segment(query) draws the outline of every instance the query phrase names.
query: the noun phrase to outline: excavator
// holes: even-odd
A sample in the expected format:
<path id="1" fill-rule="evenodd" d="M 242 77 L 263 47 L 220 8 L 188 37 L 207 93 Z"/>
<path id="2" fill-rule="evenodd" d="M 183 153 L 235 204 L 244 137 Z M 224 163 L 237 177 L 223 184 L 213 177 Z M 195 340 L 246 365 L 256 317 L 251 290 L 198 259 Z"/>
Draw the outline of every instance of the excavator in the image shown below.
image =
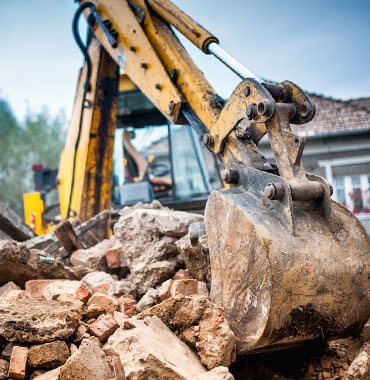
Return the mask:
<path id="1" fill-rule="evenodd" d="M 315 115 L 315 106 L 305 92 L 290 80 L 272 84 L 254 74 L 222 49 L 217 38 L 168 0 L 80 0 L 72 23 L 76 40 L 85 58 L 85 63 L 80 72 L 73 114 L 57 177 L 61 218 L 87 219 L 100 211 L 111 207 L 111 200 L 119 196 L 130 203 L 138 200 L 149 201 L 156 194 L 164 199 L 180 190 L 175 179 L 155 154 L 154 146 L 162 143 L 160 134 L 141 150 L 135 144 L 135 135 L 149 121 L 133 121 L 135 112 L 117 115 L 117 89 L 126 94 L 126 106 L 137 90 L 159 111 L 157 125 L 167 120 L 171 145 L 176 134 L 185 152 L 191 142 L 199 140 L 218 162 L 226 188 L 214 189 L 200 186 L 201 176 L 193 176 L 194 194 L 202 195 L 213 189 L 206 202 L 204 218 L 211 263 L 211 300 L 225 309 L 226 317 L 236 337 L 238 354 L 281 348 L 319 338 L 331 338 L 355 333 L 370 317 L 369 236 L 354 215 L 344 207 L 331 199 L 332 185 L 324 179 L 306 172 L 301 163 L 306 140 L 293 132 L 291 125 L 308 123 Z M 218 95 L 192 60 L 175 33 L 175 29 L 204 53 L 212 55 L 240 77 L 241 81 L 226 101 Z M 130 175 L 113 179 L 113 157 L 117 147 L 126 152 L 136 164 Z M 266 134 L 269 139 L 276 162 L 267 162 L 257 145 Z M 32 202 L 43 212 L 43 199 L 34 192 L 32 200 L 26 198 L 25 218 L 32 218 Z M 79 33 L 79 19 L 86 17 L 89 32 L 85 44 Z M 186 171 L 186 154 L 173 160 L 181 171 Z M 116 128 L 121 130 L 120 138 L 114 142 Z M 39 175 L 44 178 L 42 168 L 38 168 Z M 200 160 L 199 149 L 195 161 Z M 134 180 L 125 182 L 126 177 Z"/>

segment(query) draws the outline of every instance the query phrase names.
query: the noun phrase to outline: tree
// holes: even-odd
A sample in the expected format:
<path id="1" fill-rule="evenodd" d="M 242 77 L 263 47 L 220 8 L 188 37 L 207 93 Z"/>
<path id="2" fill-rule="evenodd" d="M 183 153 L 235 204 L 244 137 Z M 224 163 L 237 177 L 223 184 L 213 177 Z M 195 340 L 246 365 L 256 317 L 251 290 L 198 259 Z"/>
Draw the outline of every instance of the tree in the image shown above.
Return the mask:
<path id="1" fill-rule="evenodd" d="M 32 164 L 38 162 L 47 167 L 54 168 L 58 167 L 59 157 L 63 146 L 65 127 L 65 118 L 62 114 L 52 117 L 46 108 L 36 113 L 28 112 L 23 123 L 20 123 L 15 117 L 8 102 L 4 99 L 0 99 L 0 200 L 20 215 L 23 213 L 23 193 L 34 190 L 33 179 Z"/>

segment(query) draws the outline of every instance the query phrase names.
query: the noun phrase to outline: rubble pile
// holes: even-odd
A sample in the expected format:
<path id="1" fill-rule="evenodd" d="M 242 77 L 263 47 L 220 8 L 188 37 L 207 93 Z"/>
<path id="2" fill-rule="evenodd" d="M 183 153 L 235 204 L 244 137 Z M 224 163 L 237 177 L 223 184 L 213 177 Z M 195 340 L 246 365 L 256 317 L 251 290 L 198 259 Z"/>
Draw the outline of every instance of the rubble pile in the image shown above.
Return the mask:
<path id="1" fill-rule="evenodd" d="M 316 349 L 297 366 L 292 367 L 288 361 L 298 363 L 298 353 L 280 354 L 277 360 L 262 353 L 240 358 L 236 357 L 236 341 L 222 308 L 212 302 L 209 296 L 211 278 L 207 240 L 201 215 L 170 210 L 153 201 L 149 206 L 141 204 L 122 210 L 119 221 L 115 224 L 113 237 L 108 234 L 109 219 L 106 212 L 81 225 L 64 222 L 51 234 L 23 241 L 0 240 L 0 379 L 67 380 L 138 380 L 145 379 L 164 380 L 168 379 L 181 380 L 284 379 L 292 378 L 319 379 L 368 379 L 370 362 L 369 352 L 370 326 L 366 325 L 359 337 L 331 341 L 324 348 Z M 283 362 L 285 371 L 280 368 Z"/>

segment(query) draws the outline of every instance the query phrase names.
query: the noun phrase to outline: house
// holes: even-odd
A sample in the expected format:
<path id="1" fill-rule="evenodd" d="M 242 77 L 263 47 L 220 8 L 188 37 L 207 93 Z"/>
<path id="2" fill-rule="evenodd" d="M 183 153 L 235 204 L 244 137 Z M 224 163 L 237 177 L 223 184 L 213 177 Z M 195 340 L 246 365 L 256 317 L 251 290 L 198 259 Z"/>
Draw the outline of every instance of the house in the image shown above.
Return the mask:
<path id="1" fill-rule="evenodd" d="M 316 115 L 312 121 L 306 124 L 298 126 L 292 126 L 294 132 L 301 136 L 306 136 L 306 144 L 303 157 L 303 164 L 306 171 L 323 177 L 333 184 L 333 199 L 344 205 L 355 214 L 364 225 L 368 232 L 370 232 L 370 97 L 347 100 L 340 100 L 310 93 L 310 97 L 317 107 Z M 268 140 L 263 139 L 259 146 L 266 158 L 272 159 L 273 155 Z"/>

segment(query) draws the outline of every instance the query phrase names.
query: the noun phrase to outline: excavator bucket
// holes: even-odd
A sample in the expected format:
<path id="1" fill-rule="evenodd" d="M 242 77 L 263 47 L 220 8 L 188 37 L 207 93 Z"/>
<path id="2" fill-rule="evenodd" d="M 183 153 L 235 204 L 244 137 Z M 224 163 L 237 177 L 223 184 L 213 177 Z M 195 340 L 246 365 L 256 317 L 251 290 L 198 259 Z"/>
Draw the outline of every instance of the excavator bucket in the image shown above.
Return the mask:
<path id="1" fill-rule="evenodd" d="M 211 258 L 212 287 L 211 296 L 216 303 L 224 307 L 227 318 L 236 336 L 238 353 L 244 354 L 250 351 L 295 344 L 302 341 L 318 338 L 334 338 L 354 332 L 368 320 L 370 311 L 369 284 L 369 261 L 370 243 L 368 234 L 354 215 L 338 203 L 331 201 L 331 222 L 327 220 L 319 205 L 309 202 L 295 202 L 271 200 L 264 195 L 265 185 L 282 178 L 247 168 L 243 176 L 245 180 L 240 186 L 227 190 L 213 192 L 208 201 L 205 213 L 206 229 Z"/>
<path id="2" fill-rule="evenodd" d="M 332 186 L 322 178 L 306 173 L 300 161 L 303 152 L 304 140 L 292 132 L 289 122 L 302 123 L 313 117 L 315 108 L 304 92 L 291 82 L 283 82 L 280 86 L 292 95 L 287 102 L 275 102 L 262 86 L 247 80 L 250 91 L 251 103 L 257 104 L 257 117 L 252 116 L 258 123 L 259 136 L 268 133 L 278 170 L 274 174 L 264 171 L 234 163 L 228 173 L 234 183 L 230 189 L 214 192 L 210 195 L 205 212 L 205 223 L 211 261 L 211 297 L 214 302 L 224 307 L 227 318 L 236 336 L 238 354 L 244 354 L 248 352 L 298 344 L 303 341 L 320 338 L 330 339 L 351 334 L 363 326 L 370 316 L 370 237 L 355 216 L 344 207 L 331 200 Z M 265 119 L 258 118 L 267 108 L 271 110 Z M 252 136 L 252 122 L 249 127 Z"/>

